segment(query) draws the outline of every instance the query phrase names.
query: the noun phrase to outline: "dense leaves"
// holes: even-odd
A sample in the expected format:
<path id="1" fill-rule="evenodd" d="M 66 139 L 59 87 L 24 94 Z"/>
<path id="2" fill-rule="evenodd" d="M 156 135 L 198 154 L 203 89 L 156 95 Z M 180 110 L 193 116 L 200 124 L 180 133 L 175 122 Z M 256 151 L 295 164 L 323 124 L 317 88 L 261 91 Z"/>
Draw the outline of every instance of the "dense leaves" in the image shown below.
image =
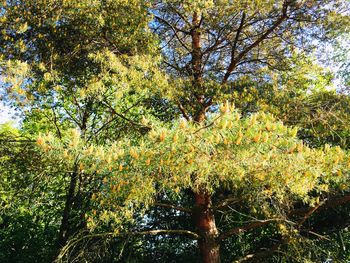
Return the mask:
<path id="1" fill-rule="evenodd" d="M 348 94 L 335 88 L 332 72 L 318 64 L 313 52 L 316 47 L 334 44 L 349 33 L 349 5 L 343 1 L 334 0 L 320 1 L 260 1 L 143 1 L 139 0 L 21 1 L 2 1 L 0 16 L 0 69 L 3 100 L 20 111 L 22 119 L 18 129 L 6 124 L 0 127 L 0 262 L 148 262 L 153 261 L 170 262 L 314 262 L 349 260 L 349 182 L 350 158 L 349 154 L 350 114 Z M 340 76 L 347 80 L 346 46 L 337 45 L 334 64 L 339 62 Z"/>

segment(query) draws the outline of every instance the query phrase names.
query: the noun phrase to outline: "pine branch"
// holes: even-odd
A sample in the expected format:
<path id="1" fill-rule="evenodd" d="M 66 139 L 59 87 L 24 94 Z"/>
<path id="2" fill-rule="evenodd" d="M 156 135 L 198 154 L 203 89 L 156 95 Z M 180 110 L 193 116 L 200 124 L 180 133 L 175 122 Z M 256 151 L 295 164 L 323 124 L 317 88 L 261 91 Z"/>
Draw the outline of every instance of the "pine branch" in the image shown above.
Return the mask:
<path id="1" fill-rule="evenodd" d="M 164 207 L 164 208 L 168 208 L 176 210 L 183 212 L 189 213 L 193 213 L 193 211 L 191 209 L 177 206 L 171 204 L 161 203 L 155 202 L 157 203 L 154 203 L 155 206 Z"/>
<path id="2" fill-rule="evenodd" d="M 235 203 L 239 201 L 241 201 L 236 198 L 237 197 L 233 197 L 225 199 L 224 200 L 217 204 L 214 208 L 214 210 L 218 210 L 223 208 L 233 203 Z"/>
<path id="3" fill-rule="evenodd" d="M 235 235 L 260 227 L 267 225 L 273 222 L 284 221 L 284 219 L 271 219 L 267 220 L 261 220 L 247 224 L 247 225 L 239 227 L 236 227 L 230 230 L 219 235 L 219 238 L 218 238 L 220 241 L 233 235 Z"/>
<path id="4" fill-rule="evenodd" d="M 269 36 L 284 20 L 288 18 L 287 13 L 287 8 L 290 2 L 286 1 L 285 1 L 282 9 L 282 13 L 281 15 L 269 29 L 264 32 L 261 36 L 250 45 L 246 48 L 240 53 L 239 53 L 237 57 L 234 57 L 234 52 L 232 52 L 231 61 L 224 76 L 222 83 L 225 84 L 230 76 L 232 72 L 236 67 L 240 60 L 246 56 L 251 50 L 257 46 Z"/>
<path id="5" fill-rule="evenodd" d="M 199 239 L 200 237 L 197 233 L 187 230 L 173 230 L 161 229 L 159 230 L 153 230 L 137 232 L 132 232 L 128 234 L 131 235 L 167 235 L 171 234 L 180 235 L 187 235 L 192 237 L 195 239 Z"/>

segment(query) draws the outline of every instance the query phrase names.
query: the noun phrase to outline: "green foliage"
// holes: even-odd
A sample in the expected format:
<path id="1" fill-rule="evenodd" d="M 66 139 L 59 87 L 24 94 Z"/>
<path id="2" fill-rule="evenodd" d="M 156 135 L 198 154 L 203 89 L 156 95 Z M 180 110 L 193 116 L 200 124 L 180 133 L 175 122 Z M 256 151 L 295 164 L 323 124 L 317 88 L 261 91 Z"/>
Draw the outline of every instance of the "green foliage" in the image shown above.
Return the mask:
<path id="1" fill-rule="evenodd" d="M 63 1 L 49 0 L 40 2 L 20 1 L 4 1 L 1 7 L 0 22 L 0 70 L 6 99 L 13 105 L 23 110 L 23 122 L 20 130 L 4 124 L 0 129 L 0 236 L 0 262 L 50 262 L 55 258 L 61 262 L 124 262 L 175 261 L 194 262 L 203 259 L 203 245 L 220 244 L 222 262 L 230 262 L 234 259 L 261 262 L 319 262 L 327 259 L 350 260 L 345 251 L 349 244 L 348 232 L 345 228 L 348 208 L 349 181 L 350 155 L 338 146 L 349 149 L 349 96 L 331 91 L 332 75 L 308 56 L 319 40 L 328 40 L 346 31 L 350 16 L 342 9 L 349 7 L 341 1 L 260 1 L 180 1 L 100 0 Z"/>
<path id="2" fill-rule="evenodd" d="M 146 137 L 136 143 L 128 139 L 105 147 L 86 146 L 75 129 L 62 143 L 50 135 L 38 138 L 38 143 L 51 159 L 63 160 L 68 163 L 78 162 L 81 173 L 96 174 L 103 184 L 99 192 L 91 195 L 97 210 L 93 210 L 88 225 L 91 229 L 97 227 L 100 221 L 107 223 L 112 222 L 118 232 L 124 220 L 130 220 L 134 211 L 139 212 L 151 206 L 157 191 L 171 191 L 171 195 L 177 196 L 182 190 L 189 189 L 195 192 L 204 191 L 209 194 L 214 194 L 220 189 L 240 194 L 236 197 L 260 206 L 257 213 L 269 216 L 277 211 L 269 209 L 270 198 L 280 205 L 292 204 L 297 199 L 314 206 L 319 202 L 319 194 L 329 191 L 330 185 L 334 188 L 346 189 L 348 184 L 348 167 L 349 157 L 339 147 L 333 148 L 326 146 L 324 150 L 309 148 L 296 138 L 297 129 L 288 127 L 274 120 L 271 115 L 255 114 L 247 118 L 242 118 L 236 110 L 229 114 L 230 106 L 226 104 L 221 107 L 222 113 L 208 118 L 208 122 L 201 125 L 192 124 L 182 120 L 172 124 L 172 128 L 152 124 L 153 128 Z"/>
<path id="3" fill-rule="evenodd" d="M 286 124 L 300 127 L 297 136 L 313 147 L 321 147 L 325 144 L 338 145 L 344 148 L 349 148 L 349 128 L 347 124 L 350 119 L 349 98 L 346 94 L 339 94 L 333 90 L 315 90 L 307 92 L 310 83 L 308 81 L 300 86 L 298 90 L 294 88 L 294 83 L 290 83 L 288 78 L 287 83 L 281 89 L 269 84 L 262 85 L 250 80 L 239 82 L 235 85 L 234 97 L 233 101 L 237 101 L 237 107 L 241 108 L 244 114 L 247 114 L 263 110 L 273 114 Z"/>
<path id="4" fill-rule="evenodd" d="M 55 255 L 55 243 L 60 217 L 60 213 L 63 204 L 62 199 L 64 181 L 59 171 L 61 167 L 57 163 L 55 167 L 48 165 L 43 165 L 48 162 L 40 150 L 36 147 L 31 137 L 24 136 L 21 131 L 6 124 L 0 126 L 0 230 L 0 234 L 1 238 L 0 243 L 0 261 L 5 262 L 47 262 L 52 260 Z M 47 176 L 53 174 L 56 176 Z"/>
<path id="5" fill-rule="evenodd" d="M 350 47 L 346 40 L 349 38 L 349 34 L 342 34 L 336 38 L 334 57 L 334 59 L 333 57 L 334 62 L 338 64 L 338 66 L 336 70 L 337 71 L 337 75 L 342 81 L 344 85 L 348 88 L 350 84 L 350 78 L 349 74 L 350 68 L 349 60 L 350 56 Z"/>
<path id="6" fill-rule="evenodd" d="M 151 26 L 159 36 L 163 43 L 162 50 L 166 69 L 173 78 L 173 86 L 167 89 L 165 94 L 170 98 L 183 106 L 189 116 L 195 116 L 201 106 L 197 106 L 199 101 L 205 105 L 214 102 L 220 103 L 232 94 L 231 83 L 243 77 L 249 77 L 257 81 L 266 82 L 272 70 L 276 75 L 284 74 L 284 79 L 289 73 L 291 81 L 302 82 L 308 80 L 319 87 L 323 84 L 317 73 L 313 71 L 314 76 L 309 76 L 305 78 L 314 66 L 309 67 L 311 63 L 305 59 L 305 55 L 317 48 L 318 41 L 326 42 L 334 31 L 340 32 L 348 30 L 349 14 L 343 11 L 349 7 L 341 1 L 209 1 L 178 1 L 164 1 L 151 7 L 151 11 L 154 15 L 156 21 Z M 194 32 L 196 32 L 199 41 L 194 49 Z M 193 19 L 196 12 L 197 22 Z M 298 74 L 303 75 L 300 79 Z"/>

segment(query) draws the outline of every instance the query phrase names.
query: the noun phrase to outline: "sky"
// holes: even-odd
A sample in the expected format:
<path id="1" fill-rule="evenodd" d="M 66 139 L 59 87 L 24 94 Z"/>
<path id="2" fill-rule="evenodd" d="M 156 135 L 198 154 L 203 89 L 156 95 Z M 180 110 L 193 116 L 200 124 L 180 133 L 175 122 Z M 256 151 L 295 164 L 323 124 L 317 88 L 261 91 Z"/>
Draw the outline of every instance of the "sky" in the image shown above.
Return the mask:
<path id="1" fill-rule="evenodd" d="M 13 110 L 14 109 L 12 109 L 4 104 L 4 103 L 0 101 L 0 124 L 2 124 L 11 121 L 15 123 L 16 125 L 19 121 L 19 118 L 15 116 L 14 117 Z"/>
<path id="2" fill-rule="evenodd" d="M 19 116 L 15 115 L 15 112 L 13 108 L 12 108 L 7 105 L 6 104 L 3 99 L 2 96 L 4 93 L 3 81 L 2 83 L 1 80 L 1 75 L 0 78 L 0 125 L 8 122 L 12 122 L 15 126 L 19 126 L 20 120 Z"/>

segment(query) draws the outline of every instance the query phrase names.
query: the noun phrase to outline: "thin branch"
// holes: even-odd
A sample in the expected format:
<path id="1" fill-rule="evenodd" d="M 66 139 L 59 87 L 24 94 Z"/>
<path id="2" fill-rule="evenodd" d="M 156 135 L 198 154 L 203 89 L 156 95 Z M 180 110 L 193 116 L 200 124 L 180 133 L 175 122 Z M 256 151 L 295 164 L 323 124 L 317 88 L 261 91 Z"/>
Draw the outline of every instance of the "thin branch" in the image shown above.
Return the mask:
<path id="1" fill-rule="evenodd" d="M 164 60 L 163 63 L 172 68 L 178 71 L 181 71 L 183 69 L 181 68 L 176 65 L 176 66 Z"/>
<path id="2" fill-rule="evenodd" d="M 343 204 L 348 203 L 350 202 L 350 193 L 348 193 L 348 194 L 338 198 L 334 199 L 330 199 L 328 200 L 320 206 L 318 207 L 317 212 L 318 212 L 325 209 L 332 208 L 336 207 Z M 290 213 L 290 215 L 302 215 L 306 214 L 311 210 L 313 210 L 313 206 L 312 208 L 304 208 L 295 210 Z"/>
<path id="3" fill-rule="evenodd" d="M 240 24 L 235 37 L 234 42 L 231 53 L 231 57 L 233 58 L 235 57 L 235 53 L 240 34 L 243 28 L 244 22 L 246 16 L 247 15 L 243 12 Z"/>
<path id="4" fill-rule="evenodd" d="M 115 232 L 110 232 L 95 234 L 90 234 L 81 236 L 74 239 L 73 239 L 69 242 L 62 248 L 58 257 L 55 262 L 57 262 L 63 258 L 68 252 L 69 250 L 81 242 L 87 239 L 100 238 L 104 238 L 109 236 L 114 237 L 127 237 L 141 235 L 170 235 L 168 234 L 177 235 L 185 235 L 193 237 L 195 239 L 199 239 L 200 237 L 197 233 L 187 230 L 175 230 L 159 229 L 157 230 L 149 230 L 137 232 L 132 232 L 116 234 Z"/>
<path id="5" fill-rule="evenodd" d="M 0 142 L 9 143 L 33 143 L 37 142 L 35 140 L 25 139 L 17 139 L 19 140 L 13 139 L 8 139 L 10 140 L 4 139 L 0 139 Z"/>
<path id="6" fill-rule="evenodd" d="M 97 136 L 98 133 L 102 131 L 102 130 L 108 126 L 113 122 L 119 118 L 121 117 L 118 116 L 113 117 L 111 120 L 110 120 L 103 124 L 98 130 L 91 134 L 87 140 L 88 143 L 92 138 Z"/>
<path id="7" fill-rule="evenodd" d="M 224 200 L 217 204 L 214 208 L 214 210 L 218 210 L 223 208 L 231 204 L 240 201 L 237 198 L 233 197 L 229 198 L 228 198 Z"/>
<path id="8" fill-rule="evenodd" d="M 146 128 L 150 130 L 151 128 L 151 127 L 144 125 L 140 123 L 137 123 L 130 119 L 126 117 L 122 114 L 118 113 L 112 106 L 107 103 L 104 102 L 103 104 L 104 104 L 113 112 L 111 113 L 119 117 L 136 126 L 142 127 Z"/>
<path id="9" fill-rule="evenodd" d="M 193 211 L 191 209 L 177 206 L 170 204 L 155 202 L 157 203 L 154 203 L 155 206 L 164 207 L 164 208 L 168 208 L 184 212 L 189 213 L 193 213 Z"/>
<path id="10" fill-rule="evenodd" d="M 177 104 L 179 109 L 181 112 L 184 118 L 188 121 L 190 121 L 190 119 L 187 113 L 186 112 L 186 111 L 183 106 L 179 101 Z"/>
<path id="11" fill-rule="evenodd" d="M 279 242 L 275 244 L 270 248 L 260 252 L 258 252 L 254 254 L 249 254 L 238 260 L 234 261 L 234 262 L 238 263 L 247 262 L 259 262 L 270 255 L 274 253 L 283 245 L 289 242 L 290 239 L 288 238 L 282 238 Z"/>
<path id="12" fill-rule="evenodd" d="M 248 53 L 254 48 L 257 46 L 271 34 L 284 20 L 288 17 L 287 14 L 288 1 L 285 1 L 283 6 L 282 13 L 282 14 L 269 29 L 264 32 L 261 36 L 245 49 L 236 57 L 232 56 L 231 61 L 224 76 L 222 83 L 225 84 L 230 76 L 232 72 L 235 68 L 238 62 Z"/>
<path id="13" fill-rule="evenodd" d="M 175 7 L 170 5 L 171 10 L 175 12 L 188 26 L 191 26 L 191 23 L 186 19 L 184 15 L 180 13 L 178 9 Z"/>
<path id="14" fill-rule="evenodd" d="M 273 222 L 284 221 L 284 219 L 271 219 L 267 220 L 261 220 L 254 222 L 251 223 L 244 226 L 238 227 L 236 227 L 230 230 L 219 235 L 218 241 L 219 239 L 220 241 L 233 235 L 235 235 L 260 227 L 267 225 Z"/>
<path id="15" fill-rule="evenodd" d="M 178 31 L 179 31 L 185 34 L 190 34 L 190 32 L 184 31 L 180 29 L 176 28 L 167 21 L 164 19 L 158 16 L 154 15 L 155 18 L 164 23 L 169 27 L 170 27 L 174 34 L 177 39 L 182 46 L 189 52 L 190 52 L 190 50 L 185 44 L 180 37 L 179 38 Z"/>
<path id="16" fill-rule="evenodd" d="M 213 121 L 206 125 L 200 128 L 193 132 L 193 134 L 195 134 L 202 130 L 210 127 L 214 125 L 217 120 L 223 116 L 221 113 L 220 115 L 216 117 Z"/>
<path id="17" fill-rule="evenodd" d="M 301 227 L 304 222 L 314 213 L 317 209 L 325 203 L 325 200 L 321 202 L 314 207 L 311 208 L 302 218 L 297 224 L 298 227 Z"/>
<path id="18" fill-rule="evenodd" d="M 306 230 L 306 232 L 319 238 L 325 240 L 330 241 L 332 240 L 323 235 L 321 235 L 315 232 L 310 230 Z"/>
<path id="19" fill-rule="evenodd" d="M 233 34 L 236 30 L 233 31 L 228 33 L 226 36 L 223 36 L 223 30 L 224 32 L 226 28 L 227 30 L 227 26 L 223 26 L 225 27 L 222 27 L 214 34 L 209 31 L 211 30 L 207 30 L 207 33 L 213 36 L 215 39 L 214 43 L 210 46 L 204 51 L 203 50 L 203 55 L 211 52 L 212 51 L 218 50 L 227 46 L 229 43 L 227 40 L 230 38 L 231 34 Z M 228 22 L 229 25 L 235 18 L 238 14 L 235 14 Z M 221 46 L 218 46 L 222 43 L 225 42 L 226 40 L 227 42 L 227 43 Z M 216 38 L 215 36 L 216 35 Z"/>
<path id="20" fill-rule="evenodd" d="M 168 230 L 164 229 L 166 230 L 151 230 L 147 231 L 135 232 L 129 233 L 129 235 L 167 235 L 171 234 L 180 235 L 187 235 L 192 237 L 195 239 L 199 239 L 200 237 L 197 233 L 187 230 Z"/>
<path id="21" fill-rule="evenodd" d="M 61 140 L 62 138 L 62 134 L 59 127 L 57 123 L 57 118 L 56 113 L 54 109 L 54 107 L 50 108 L 52 109 L 53 117 L 54 117 L 53 121 L 56 129 L 57 131 L 58 138 Z"/>

